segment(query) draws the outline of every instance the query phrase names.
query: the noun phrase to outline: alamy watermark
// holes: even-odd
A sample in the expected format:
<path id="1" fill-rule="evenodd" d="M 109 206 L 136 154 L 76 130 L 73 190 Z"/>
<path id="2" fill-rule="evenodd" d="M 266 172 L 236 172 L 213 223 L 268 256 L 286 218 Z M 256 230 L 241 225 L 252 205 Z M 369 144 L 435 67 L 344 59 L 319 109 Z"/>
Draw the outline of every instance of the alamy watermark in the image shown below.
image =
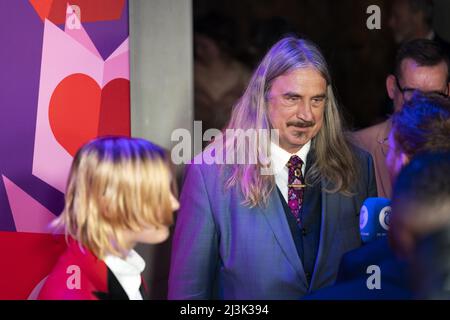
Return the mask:
<path id="1" fill-rule="evenodd" d="M 81 271 L 79 266 L 77 265 L 71 265 L 67 267 L 66 272 L 69 276 L 67 277 L 66 284 L 67 288 L 71 290 L 76 290 L 81 289 Z"/>
<path id="2" fill-rule="evenodd" d="M 224 132 L 217 129 L 207 129 L 202 136 L 202 121 L 194 121 L 194 138 L 189 130 L 183 128 L 179 128 L 173 131 L 171 135 L 171 141 L 178 143 L 171 149 L 171 160 L 175 165 L 186 164 L 245 164 L 258 165 L 262 168 L 260 171 L 262 175 L 271 175 L 273 172 L 270 157 L 270 147 L 271 143 L 279 144 L 279 131 L 276 129 L 227 129 Z M 202 153 L 202 146 L 203 142 L 212 142 L 205 148 Z"/>
<path id="3" fill-rule="evenodd" d="M 369 290 L 381 290 L 381 270 L 379 266 L 377 265 L 371 265 L 367 267 L 366 272 L 366 273 L 370 275 L 367 279 L 366 281 L 366 285 Z"/>
<path id="4" fill-rule="evenodd" d="M 379 6 L 377 5 L 371 5 L 367 7 L 366 13 L 371 15 L 367 18 L 366 23 L 366 25 L 369 30 L 380 30 L 381 28 L 381 10 Z"/>

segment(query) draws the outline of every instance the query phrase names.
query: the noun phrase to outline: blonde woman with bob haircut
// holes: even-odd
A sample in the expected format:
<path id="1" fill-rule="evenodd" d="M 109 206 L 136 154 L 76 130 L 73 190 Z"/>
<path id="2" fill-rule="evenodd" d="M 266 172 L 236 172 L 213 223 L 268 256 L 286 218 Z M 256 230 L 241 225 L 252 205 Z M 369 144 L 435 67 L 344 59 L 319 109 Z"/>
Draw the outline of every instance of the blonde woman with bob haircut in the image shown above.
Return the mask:
<path id="1" fill-rule="evenodd" d="M 178 203 L 171 190 L 171 172 L 166 152 L 159 147 L 144 139 L 120 137 L 106 137 L 93 140 L 83 146 L 76 154 L 70 171 L 65 198 L 65 207 L 63 212 L 53 223 L 53 227 L 64 229 L 68 245 L 66 252 L 61 256 L 40 292 L 39 299 L 68 299 L 72 300 L 123 299 L 142 300 L 146 296 L 141 275 L 146 263 L 133 249 L 138 242 L 152 244 L 156 244 L 165 241 L 169 235 L 169 227 L 173 222 L 173 211 L 178 208 Z"/>

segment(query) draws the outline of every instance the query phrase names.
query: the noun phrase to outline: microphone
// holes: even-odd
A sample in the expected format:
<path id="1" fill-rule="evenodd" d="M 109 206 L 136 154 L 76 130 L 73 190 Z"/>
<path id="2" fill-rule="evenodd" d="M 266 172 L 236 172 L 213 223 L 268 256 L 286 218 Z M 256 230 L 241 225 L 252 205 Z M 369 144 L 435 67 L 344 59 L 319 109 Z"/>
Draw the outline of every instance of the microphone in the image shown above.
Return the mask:
<path id="1" fill-rule="evenodd" d="M 389 225 L 391 209 L 391 200 L 386 198 L 376 197 L 366 198 L 360 211 L 360 232 L 363 243 L 368 243 L 380 238 L 387 236 L 387 232 L 389 229 Z"/>

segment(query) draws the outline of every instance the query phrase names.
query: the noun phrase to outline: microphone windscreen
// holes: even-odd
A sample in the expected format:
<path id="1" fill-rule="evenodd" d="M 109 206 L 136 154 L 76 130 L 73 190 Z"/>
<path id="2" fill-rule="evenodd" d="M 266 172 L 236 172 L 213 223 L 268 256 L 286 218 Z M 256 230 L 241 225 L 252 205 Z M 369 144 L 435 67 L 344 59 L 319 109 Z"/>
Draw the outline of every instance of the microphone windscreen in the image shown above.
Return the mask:
<path id="1" fill-rule="evenodd" d="M 386 237 L 389 229 L 389 222 L 391 210 L 391 202 L 388 198 L 372 197 L 365 200 L 363 205 L 360 211 L 360 232 L 363 243 L 367 243 L 375 240 L 381 237 Z"/>

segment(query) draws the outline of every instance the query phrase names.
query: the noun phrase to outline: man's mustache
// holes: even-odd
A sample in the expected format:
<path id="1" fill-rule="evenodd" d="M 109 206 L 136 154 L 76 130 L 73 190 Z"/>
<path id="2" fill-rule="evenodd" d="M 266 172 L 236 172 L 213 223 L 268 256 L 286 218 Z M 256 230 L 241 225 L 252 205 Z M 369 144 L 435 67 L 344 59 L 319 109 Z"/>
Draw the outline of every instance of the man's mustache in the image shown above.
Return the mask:
<path id="1" fill-rule="evenodd" d="M 294 126 L 300 128 L 306 128 L 311 127 L 315 125 L 315 122 L 313 121 L 291 121 L 287 122 L 287 127 Z"/>

